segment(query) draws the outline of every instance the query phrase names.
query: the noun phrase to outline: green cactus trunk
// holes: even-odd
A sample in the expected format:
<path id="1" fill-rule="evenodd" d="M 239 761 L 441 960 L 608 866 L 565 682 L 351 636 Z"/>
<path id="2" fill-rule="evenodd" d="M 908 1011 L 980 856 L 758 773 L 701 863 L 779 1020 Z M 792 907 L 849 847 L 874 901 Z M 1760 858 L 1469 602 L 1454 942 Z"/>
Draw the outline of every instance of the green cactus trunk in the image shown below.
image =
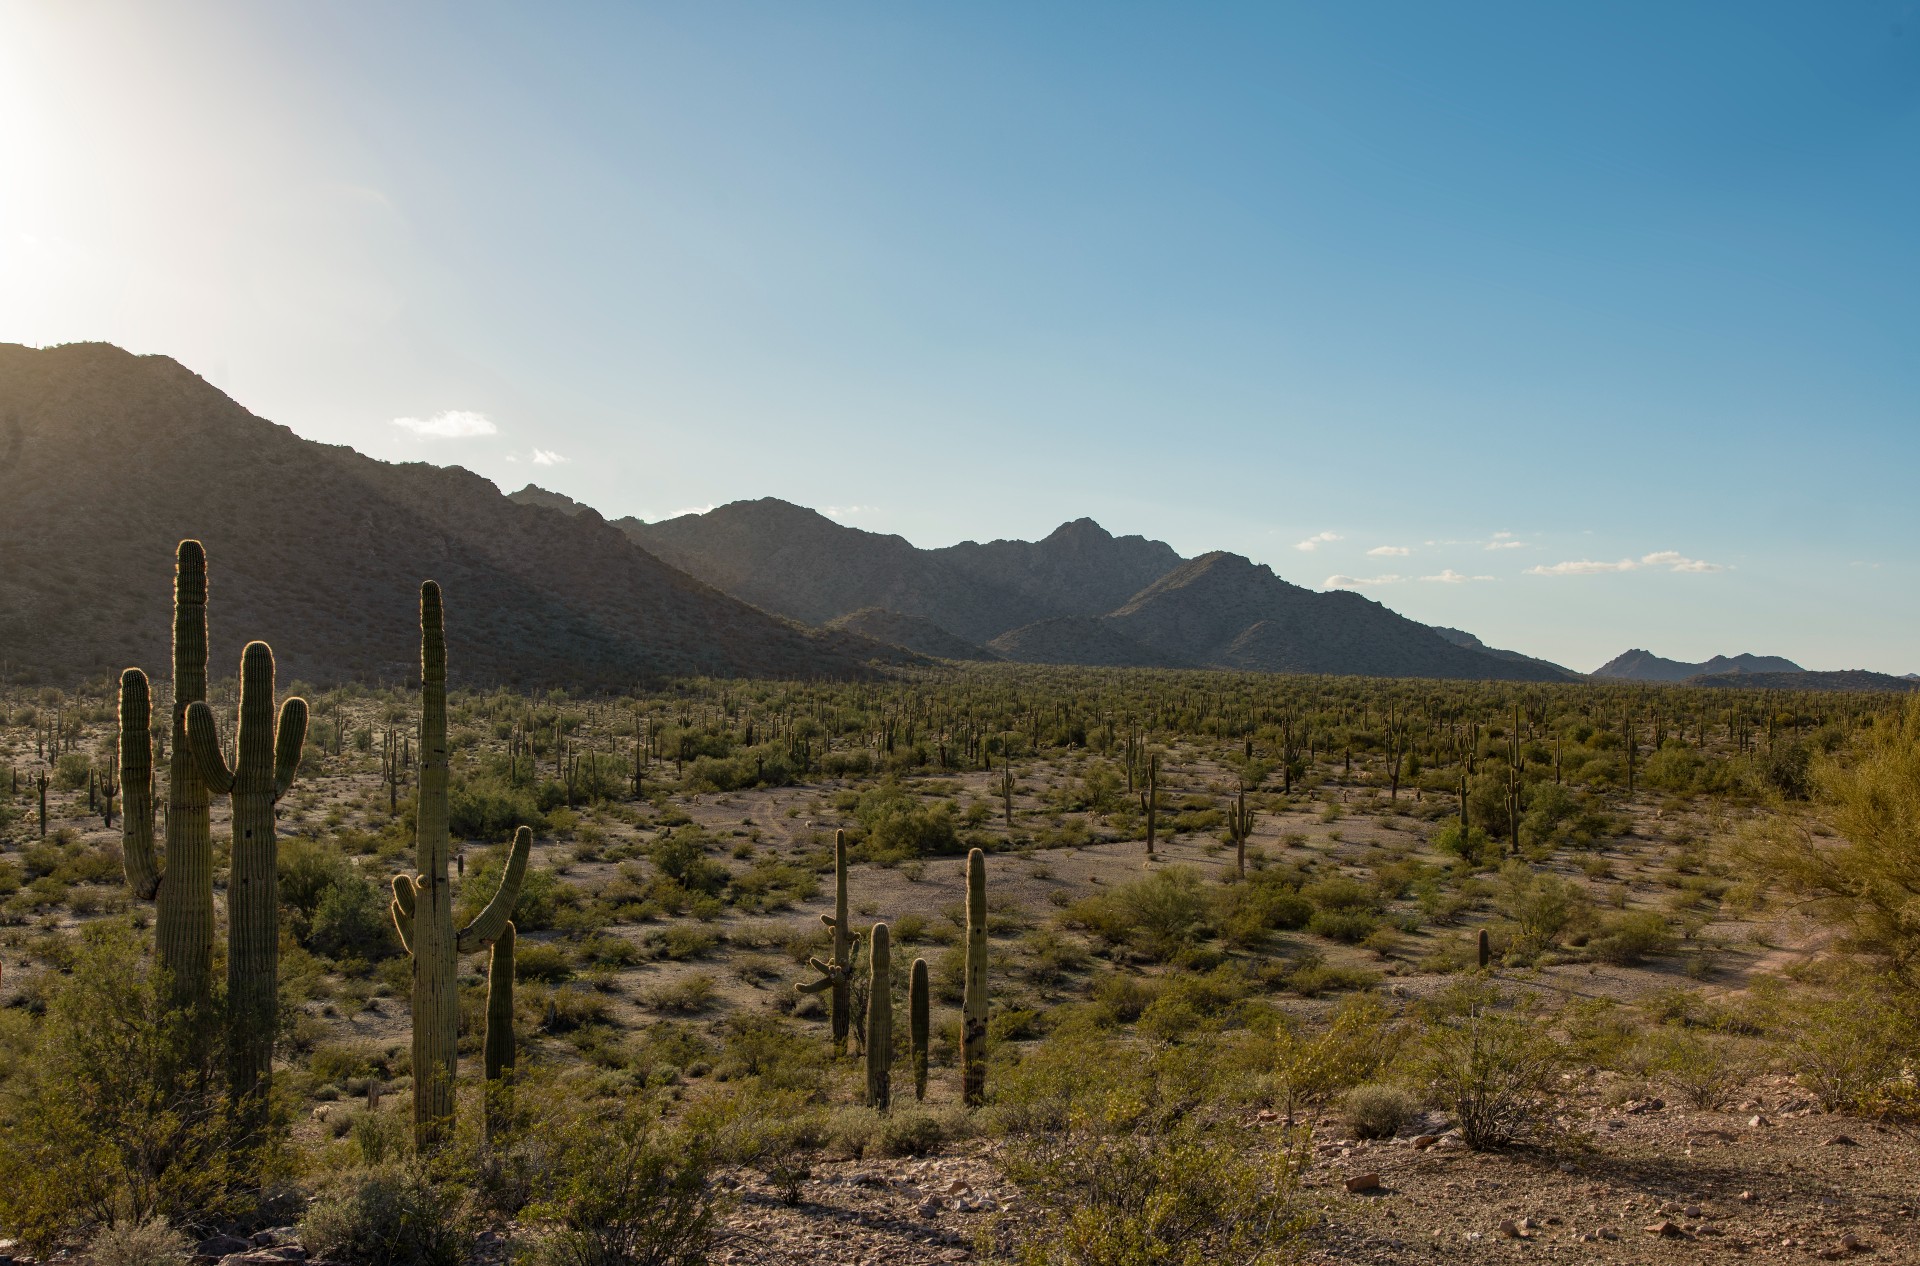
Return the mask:
<path id="1" fill-rule="evenodd" d="M 988 1002 L 987 984 L 986 876 L 984 854 L 978 847 L 969 852 L 967 866 L 966 935 L 961 1053 L 963 1103 L 969 1106 L 977 1106 L 984 1101 L 985 1059 Z"/>
<path id="2" fill-rule="evenodd" d="M 924 958 L 915 958 L 911 966 L 909 985 L 910 1040 L 916 1100 L 924 1100 L 927 1086 L 930 1024 L 929 968 Z"/>
<path id="3" fill-rule="evenodd" d="M 891 1071 L 893 1056 L 890 966 L 890 933 L 887 923 L 874 924 L 870 934 L 870 984 L 867 1009 L 865 1043 L 868 1104 L 883 1113 L 889 1108 Z"/>
<path id="4" fill-rule="evenodd" d="M 213 793 L 230 795 L 232 806 L 232 840 L 228 900 L 228 985 L 230 1092 L 242 1120 L 256 1125 L 264 1116 L 278 1017 L 278 881 L 275 804 L 291 785 L 301 758 L 308 716 L 304 699 L 286 699 L 276 721 L 274 705 L 275 672 L 272 650 L 257 640 L 243 650 L 233 764 L 228 766 L 212 712 L 203 700 L 188 706 L 185 731 L 198 777 Z"/>
<path id="5" fill-rule="evenodd" d="M 452 917 L 453 895 L 448 871 L 450 844 L 448 801 L 449 768 L 446 729 L 446 649 L 442 598 L 438 584 L 429 580 L 420 586 L 421 710 L 416 820 L 416 876 L 395 875 L 391 911 L 402 941 L 413 958 L 412 1036 L 413 1122 L 417 1150 L 433 1151 L 450 1135 L 453 1123 L 459 1013 L 455 967 L 457 953 L 475 951 L 506 936 L 523 879 L 532 839 L 529 827 L 517 828 L 500 887 L 479 916 L 456 935 Z"/>
<path id="6" fill-rule="evenodd" d="M 851 1025 L 851 941 L 847 868 L 847 849 L 844 830 L 836 830 L 834 851 L 835 875 L 835 910 L 832 922 L 832 955 L 830 962 L 838 966 L 829 995 L 833 1051 L 836 1058 L 845 1054 Z"/>
<path id="7" fill-rule="evenodd" d="M 156 951 L 159 964 L 170 978 L 176 1004 L 202 1006 L 210 997 L 212 951 L 215 932 L 210 794 L 190 755 L 185 721 L 190 704 L 205 701 L 207 677 L 207 579 L 205 551 L 198 541 L 184 539 L 177 548 L 174 598 L 172 739 L 165 827 L 165 873 L 155 854 L 153 794 L 151 695 L 147 676 L 137 668 L 123 673 L 120 742 L 123 790 L 122 828 L 124 867 L 128 887 L 138 900 L 155 900 Z"/>
<path id="8" fill-rule="evenodd" d="M 500 1133 L 505 1109 L 506 1081 L 516 1062 L 514 1022 L 514 1004 L 516 929 L 509 921 L 492 944 L 489 962 L 486 1026 L 483 1049 L 485 1107 L 484 1120 L 486 1136 L 490 1141 Z"/>

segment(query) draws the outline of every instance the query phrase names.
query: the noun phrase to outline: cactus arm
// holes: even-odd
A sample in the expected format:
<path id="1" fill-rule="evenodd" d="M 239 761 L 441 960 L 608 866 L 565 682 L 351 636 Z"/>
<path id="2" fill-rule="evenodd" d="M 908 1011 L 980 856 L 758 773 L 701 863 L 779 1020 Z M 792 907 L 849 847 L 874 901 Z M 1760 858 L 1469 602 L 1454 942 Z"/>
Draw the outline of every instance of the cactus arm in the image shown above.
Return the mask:
<path id="1" fill-rule="evenodd" d="M 152 900 L 157 893 L 162 877 L 155 858 L 152 782 L 151 697 L 149 680 L 139 668 L 129 668 L 120 679 L 119 730 L 121 777 L 123 792 L 122 829 L 124 873 L 129 888 L 139 900 Z"/>
<path id="2" fill-rule="evenodd" d="M 276 735 L 274 781 L 274 797 L 276 801 L 284 795 L 291 785 L 301 760 L 308 723 L 309 708 L 305 700 L 297 696 L 285 700 L 280 710 Z"/>
<path id="3" fill-rule="evenodd" d="M 232 793 L 235 775 L 222 752 L 216 722 L 208 705 L 202 701 L 193 701 L 186 710 L 186 734 L 191 758 L 202 782 L 215 794 L 223 795 Z"/>
<path id="4" fill-rule="evenodd" d="M 491 900 L 476 918 L 456 935 L 456 953 L 467 953 L 493 943 L 507 926 L 520 894 L 532 841 L 532 832 L 528 826 L 518 827 L 511 845 L 507 866 L 499 887 Z"/>
<path id="5" fill-rule="evenodd" d="M 413 953 L 410 929 L 413 922 L 416 903 L 416 893 L 412 878 L 404 874 L 397 874 L 392 881 L 393 899 L 390 903 L 390 914 L 404 950 L 410 957 Z"/>
<path id="6" fill-rule="evenodd" d="M 507 920 L 492 942 L 489 967 L 486 1025 L 483 1042 L 483 1058 L 484 1076 L 487 1081 L 497 1081 L 513 1068 L 515 1061 L 515 1037 L 513 1027 L 513 1005 L 516 933 L 515 925 Z"/>

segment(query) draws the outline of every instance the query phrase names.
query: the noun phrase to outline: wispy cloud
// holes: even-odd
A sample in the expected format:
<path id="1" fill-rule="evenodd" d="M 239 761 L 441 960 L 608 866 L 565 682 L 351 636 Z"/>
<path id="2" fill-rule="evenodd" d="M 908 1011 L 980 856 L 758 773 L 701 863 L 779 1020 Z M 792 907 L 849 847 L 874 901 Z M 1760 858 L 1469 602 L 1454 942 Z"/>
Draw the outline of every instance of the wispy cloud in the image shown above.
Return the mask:
<path id="1" fill-rule="evenodd" d="M 1370 556 L 1407 556 L 1412 552 L 1408 547 L 1383 545 L 1371 548 L 1366 552 Z"/>
<path id="2" fill-rule="evenodd" d="M 1511 539 L 1495 539 L 1486 543 L 1484 547 L 1488 551 L 1509 549 L 1526 548 L 1527 542 Z"/>
<path id="3" fill-rule="evenodd" d="M 1302 551 L 1311 552 L 1317 550 L 1321 544 L 1333 542 L 1343 539 L 1341 534 L 1331 531 L 1323 531 L 1297 543 L 1295 549 Z"/>
<path id="4" fill-rule="evenodd" d="M 419 436 L 438 439 L 467 438 L 497 434 L 497 425 L 482 413 L 464 410 L 446 410 L 426 418 L 412 417 L 396 417 L 391 424 Z"/>
<path id="5" fill-rule="evenodd" d="M 852 517 L 876 512 L 879 507 L 858 505 L 847 506 L 828 506 L 822 507 L 822 513 L 831 518 L 841 518 Z"/>
<path id="6" fill-rule="evenodd" d="M 1496 577 L 1489 575 L 1468 575 L 1456 572 L 1450 568 L 1445 568 L 1440 574 L 1420 577 L 1420 581 L 1454 584 L 1473 582 L 1486 582 L 1495 581 Z"/>
<path id="7" fill-rule="evenodd" d="M 1350 589 L 1393 584 L 1403 582 L 1407 577 L 1395 574 L 1387 574 L 1369 578 L 1356 577 L 1339 574 L 1327 578 L 1322 588 L 1329 589 Z"/>
<path id="8" fill-rule="evenodd" d="M 1528 568 L 1526 574 L 1548 576 L 1588 575 L 1634 571 L 1644 568 L 1661 569 L 1682 573 L 1706 573 L 1726 570 L 1723 565 L 1687 557 L 1675 551 L 1657 551 L 1645 555 L 1637 560 L 1626 558 L 1614 562 L 1587 560 L 1569 561 Z"/>
<path id="9" fill-rule="evenodd" d="M 693 506 L 680 509 L 663 516 L 663 519 L 670 519 L 694 515 L 703 515 L 710 512 L 717 507 L 713 502 L 702 506 Z"/>
<path id="10" fill-rule="evenodd" d="M 1660 551 L 1645 555 L 1641 560 L 1642 564 L 1651 567 L 1666 567 L 1675 572 L 1696 573 L 1718 572 L 1726 569 L 1722 565 L 1701 560 L 1686 557 L 1674 551 Z"/>
<path id="11" fill-rule="evenodd" d="M 554 451 L 541 449 L 535 446 L 532 450 L 532 458 L 533 464 L 543 466 L 551 466 L 566 463 L 569 459 Z"/>

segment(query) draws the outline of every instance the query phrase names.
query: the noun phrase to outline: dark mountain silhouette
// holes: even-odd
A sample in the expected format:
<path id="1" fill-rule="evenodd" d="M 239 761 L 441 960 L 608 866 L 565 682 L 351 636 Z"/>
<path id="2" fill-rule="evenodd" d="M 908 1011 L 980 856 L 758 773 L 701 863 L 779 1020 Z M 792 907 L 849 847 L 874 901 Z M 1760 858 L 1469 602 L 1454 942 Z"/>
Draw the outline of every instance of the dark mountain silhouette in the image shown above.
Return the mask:
<path id="1" fill-rule="evenodd" d="M 727 596 L 658 560 L 588 508 L 569 513 L 512 502 L 482 477 L 458 468 L 377 462 L 350 449 L 313 443 L 250 413 L 177 362 L 95 343 L 38 349 L 0 346 L 0 657 L 12 671 L 51 676 L 112 672 L 133 663 L 164 673 L 168 654 L 173 552 L 179 538 L 198 537 L 209 551 L 212 668 L 227 680 L 248 638 L 272 643 L 285 680 L 409 680 L 417 671 L 417 591 L 422 578 L 436 578 L 445 587 L 453 674 L 457 681 L 619 685 L 666 673 L 845 675 L 863 672 L 869 656 L 901 653 L 848 633 L 809 631 Z"/>
<path id="2" fill-rule="evenodd" d="M 994 661 L 1003 658 L 993 650 L 965 641 L 923 617 L 906 615 L 880 608 L 866 608 L 828 621 L 826 627 L 849 632 L 922 655 L 953 660 Z"/>
<path id="3" fill-rule="evenodd" d="M 1482 652 L 1500 659 L 1545 667 L 1562 674 L 1569 680 L 1580 680 L 1582 675 L 1559 664 L 1516 652 L 1487 646 L 1480 638 L 1466 631 L 1442 626 L 1429 626 L 1442 637 L 1455 645 Z"/>
<path id="4" fill-rule="evenodd" d="M 1750 671 L 1696 675 L 1685 680 L 1684 684 L 1711 688 L 1772 689 L 1802 691 L 1864 692 L 1907 692 L 1920 688 L 1920 681 L 1864 670 L 1841 670 L 1837 671 L 1794 671 L 1790 672 Z"/>
<path id="5" fill-rule="evenodd" d="M 964 642 L 984 645 L 1012 660 L 1109 666 L 1216 667 L 1268 671 L 1564 681 L 1574 675 L 1544 662 L 1454 644 L 1436 632 L 1350 592 L 1318 593 L 1289 584 L 1241 556 L 1217 552 L 1187 561 L 1162 542 L 1112 534 L 1089 519 L 1074 520 L 1037 542 L 1001 540 L 921 551 L 902 538 L 842 526 L 813 511 L 769 497 L 650 525 L 628 518 L 617 523 L 646 548 L 714 585 L 758 606 L 815 624 L 871 608 L 925 619 Z"/>
<path id="6" fill-rule="evenodd" d="M 1777 656 L 1758 656 L 1747 653 L 1731 656 L 1716 656 L 1703 663 L 1693 664 L 1661 658 L 1643 649 L 1631 649 L 1592 672 L 1594 678 L 1657 682 L 1677 682 L 1700 676 L 1761 673 L 1799 673 L 1805 671 L 1794 662 Z"/>
<path id="7" fill-rule="evenodd" d="M 571 515 L 578 515 L 591 509 L 585 504 L 563 494 L 551 491 L 531 483 L 508 495 L 508 499 L 519 504 L 539 506 L 555 509 Z"/>

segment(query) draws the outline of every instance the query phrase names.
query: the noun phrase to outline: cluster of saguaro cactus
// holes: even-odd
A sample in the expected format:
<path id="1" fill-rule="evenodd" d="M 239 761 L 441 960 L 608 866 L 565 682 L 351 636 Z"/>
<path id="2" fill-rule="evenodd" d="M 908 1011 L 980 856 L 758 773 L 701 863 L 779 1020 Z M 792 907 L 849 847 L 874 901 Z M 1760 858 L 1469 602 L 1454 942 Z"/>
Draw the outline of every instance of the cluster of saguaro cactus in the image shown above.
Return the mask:
<path id="1" fill-rule="evenodd" d="M 831 956 L 827 961 L 810 958 L 810 965 L 821 973 L 820 979 L 795 986 L 803 993 L 828 992 L 833 1051 L 836 1057 L 845 1053 L 850 1028 L 851 984 L 858 944 L 852 935 L 849 919 L 847 876 L 847 852 L 845 831 L 836 831 L 834 850 L 835 868 L 835 910 L 832 916 L 822 916 L 822 922 L 832 930 Z"/>
<path id="2" fill-rule="evenodd" d="M 169 975 L 177 1003 L 198 1004 L 209 998 L 214 925 L 213 876 L 209 793 L 187 751 L 186 714 L 190 704 L 205 700 L 207 673 L 207 558 L 200 542 L 186 539 L 177 546 L 174 596 L 172 742 L 165 824 L 164 870 L 155 855 L 151 694 L 148 676 L 138 668 L 128 668 L 121 677 L 119 740 L 123 790 L 122 833 L 125 879 L 135 898 L 156 902 L 156 948 L 159 965 Z"/>
<path id="3" fill-rule="evenodd" d="M 231 857 L 228 890 L 228 998 L 231 1094 L 245 1115 L 256 1118 L 264 1109 L 278 1019 L 277 967 L 279 938 L 278 863 L 274 806 L 290 787 L 301 758 L 308 716 L 304 699 L 287 698 L 276 717 L 274 705 L 275 670 L 272 651 L 265 642 L 253 641 L 243 649 L 232 763 L 228 763 L 211 709 L 203 699 L 190 703 L 185 712 L 186 745 L 200 781 L 214 794 L 229 795 L 232 804 Z"/>
<path id="4" fill-rule="evenodd" d="M 455 934 L 452 917 L 452 890 L 449 876 L 448 749 L 446 726 L 446 648 L 440 587 L 430 580 L 421 585 L 420 610 L 422 680 L 416 828 L 416 874 L 394 876 L 391 910 L 396 928 L 413 960 L 413 1121 L 416 1146 L 423 1151 L 438 1146 L 450 1131 L 454 1113 L 458 1018 L 454 957 L 511 937 L 510 917 L 518 898 L 531 845 L 531 831 L 525 825 L 517 829 L 499 889 L 472 923 Z M 493 989 L 507 990 L 505 1024 L 509 1029 L 512 950 L 508 945 L 505 978 L 490 985 L 489 1024 L 493 1023 Z"/>

